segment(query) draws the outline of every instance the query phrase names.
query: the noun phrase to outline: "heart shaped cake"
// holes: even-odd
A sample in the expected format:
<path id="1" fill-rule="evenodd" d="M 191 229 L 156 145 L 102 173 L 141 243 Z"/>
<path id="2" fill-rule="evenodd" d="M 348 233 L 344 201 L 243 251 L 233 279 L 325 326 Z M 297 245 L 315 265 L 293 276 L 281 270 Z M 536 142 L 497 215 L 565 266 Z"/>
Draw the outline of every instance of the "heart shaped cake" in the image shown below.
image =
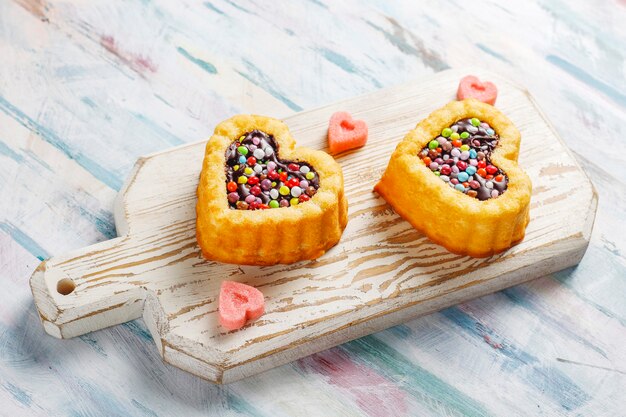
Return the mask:
<path id="1" fill-rule="evenodd" d="M 529 219 L 531 180 L 517 164 L 521 137 L 518 130 L 506 116 L 494 107 L 474 99 L 452 102 L 431 114 L 406 135 L 393 153 L 386 170 L 375 189 L 397 212 L 418 230 L 453 253 L 479 257 L 486 257 L 505 250 L 523 239 Z"/>
<path id="2" fill-rule="evenodd" d="M 344 195 L 342 170 L 338 163 L 325 152 L 295 146 L 295 142 L 285 124 L 279 120 L 255 115 L 237 115 L 219 124 L 207 144 L 198 190 L 196 237 L 205 258 L 221 262 L 252 265 L 270 265 L 317 258 L 338 242 L 347 223 L 347 202 Z"/>

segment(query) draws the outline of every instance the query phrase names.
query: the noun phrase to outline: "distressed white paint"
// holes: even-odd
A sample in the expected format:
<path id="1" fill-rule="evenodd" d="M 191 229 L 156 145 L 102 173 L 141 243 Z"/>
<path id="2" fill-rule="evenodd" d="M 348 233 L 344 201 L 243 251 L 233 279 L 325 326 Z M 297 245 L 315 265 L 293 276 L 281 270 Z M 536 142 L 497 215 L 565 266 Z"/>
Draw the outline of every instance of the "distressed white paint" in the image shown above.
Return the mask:
<path id="1" fill-rule="evenodd" d="M 626 255 L 626 186 L 621 149 L 626 147 L 625 65 L 626 11 L 622 1 L 534 0 L 527 2 L 428 2 L 363 0 L 295 0 L 290 2 L 206 1 L 0 0 L 0 95 L 21 112 L 16 114 L 0 104 L 0 316 L 0 402 L 2 415 L 177 416 L 469 416 L 622 416 L 626 386 Z M 588 251 L 577 267 L 471 301 L 225 386 L 211 384 L 162 362 L 141 319 L 65 341 L 45 336 L 27 282 L 42 256 L 62 254 L 115 236 L 112 203 L 119 188 L 101 182 L 96 172 L 73 157 L 79 152 L 110 171 L 120 186 L 139 156 L 172 146 L 168 142 L 189 142 L 208 136 L 214 124 L 234 113 L 258 112 L 282 118 L 291 112 L 287 99 L 307 109 L 421 77 L 446 68 L 479 65 L 504 75 L 529 89 L 599 192 L 598 212 Z M 140 75 L 98 43 L 103 34 L 115 38 L 122 54 L 143 56 L 156 65 L 156 71 Z M 216 67 L 218 74 L 207 73 L 177 52 L 178 45 Z M 53 146 L 50 133 L 57 134 L 59 146 Z"/>
<path id="2" fill-rule="evenodd" d="M 591 184 L 533 102 L 527 92 L 494 75 L 477 70 L 468 71 L 496 81 L 500 91 L 497 105 L 522 132 L 520 163 L 533 180 L 531 219 L 525 240 L 510 251 L 484 260 L 453 255 L 424 238 L 403 221 L 371 190 L 399 139 L 428 113 L 454 97 L 457 80 L 469 70 L 449 70 L 424 79 L 291 116 L 284 119 L 299 144 L 317 148 L 325 147 L 325 132 L 329 116 L 339 108 L 367 121 L 371 135 L 366 147 L 338 157 L 344 171 L 350 220 L 341 242 L 319 260 L 286 266 L 266 267 L 243 267 L 201 261 L 195 241 L 195 192 L 203 155 L 204 141 L 141 158 L 118 196 L 115 221 L 121 237 L 44 261 L 31 280 L 35 300 L 48 332 L 54 336 L 71 337 L 140 317 L 146 299 L 143 316 L 165 361 L 215 382 L 230 382 L 361 336 L 395 325 L 408 319 L 575 265 L 585 252 L 590 236 L 597 200 Z M 265 316 L 239 331 L 227 333 L 216 324 L 217 292 L 223 279 L 242 280 L 263 290 L 267 300 Z M 55 290 L 58 280 L 69 277 L 77 283 L 75 292 L 63 296 Z"/>

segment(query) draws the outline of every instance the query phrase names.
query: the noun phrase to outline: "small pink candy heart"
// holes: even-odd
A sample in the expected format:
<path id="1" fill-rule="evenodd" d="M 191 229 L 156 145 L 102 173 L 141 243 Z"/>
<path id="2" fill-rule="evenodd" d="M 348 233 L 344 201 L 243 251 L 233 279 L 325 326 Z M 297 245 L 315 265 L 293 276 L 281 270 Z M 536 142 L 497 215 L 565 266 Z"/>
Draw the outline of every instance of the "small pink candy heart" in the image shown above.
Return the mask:
<path id="1" fill-rule="evenodd" d="M 348 112 L 336 112 L 330 118 L 328 130 L 328 142 L 330 153 L 336 154 L 348 150 L 364 146 L 367 140 L 368 134 L 368 128 L 366 123 L 362 120 L 354 120 Z"/>
<path id="2" fill-rule="evenodd" d="M 457 100 L 463 100 L 467 98 L 473 98 L 488 104 L 494 105 L 497 97 L 497 87 L 491 82 L 487 81 L 483 82 L 474 75 L 468 75 L 461 79 L 457 93 Z"/>
<path id="3" fill-rule="evenodd" d="M 255 288 L 245 284 L 231 281 L 224 281 L 221 285 L 219 297 L 219 321 L 221 325 L 229 330 L 235 330 L 243 327 L 247 320 L 253 320 L 261 316 L 264 312 L 264 298 L 262 293 Z"/>

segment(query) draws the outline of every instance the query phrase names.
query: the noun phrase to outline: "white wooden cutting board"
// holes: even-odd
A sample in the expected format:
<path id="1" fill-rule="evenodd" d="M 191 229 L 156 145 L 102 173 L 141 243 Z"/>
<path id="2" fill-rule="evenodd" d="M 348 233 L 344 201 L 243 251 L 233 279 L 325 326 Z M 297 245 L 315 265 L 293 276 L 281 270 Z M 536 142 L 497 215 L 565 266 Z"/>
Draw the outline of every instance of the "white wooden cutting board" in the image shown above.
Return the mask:
<path id="1" fill-rule="evenodd" d="M 451 254 L 414 230 L 371 190 L 386 166 L 393 149 L 403 136 L 429 113 L 454 98 L 458 81 L 466 72 L 450 70 L 409 83 L 284 118 L 298 144 L 325 150 L 327 125 L 331 113 L 343 109 L 368 122 L 370 135 L 367 146 L 337 157 L 344 170 L 346 196 L 349 202 L 349 223 L 339 244 L 318 260 L 270 267 L 255 267 L 220 264 L 202 260 L 195 238 L 196 189 L 206 141 L 190 144 L 139 159 L 117 199 L 115 216 L 118 238 L 43 261 L 31 278 L 31 288 L 46 332 L 58 338 L 67 338 L 143 317 L 165 362 L 212 381 L 225 384 L 445 307 L 578 264 L 587 247 L 598 200 L 589 180 L 526 92 L 496 76 L 476 70 L 478 76 L 495 81 L 500 90 L 497 105 L 513 121 L 522 133 L 520 163 L 532 179 L 531 219 L 524 242 L 505 253 L 482 260 Z M 243 281 L 260 289 L 266 297 L 266 313 L 259 319 L 234 332 L 227 332 L 217 324 L 217 298 L 221 280 Z"/>

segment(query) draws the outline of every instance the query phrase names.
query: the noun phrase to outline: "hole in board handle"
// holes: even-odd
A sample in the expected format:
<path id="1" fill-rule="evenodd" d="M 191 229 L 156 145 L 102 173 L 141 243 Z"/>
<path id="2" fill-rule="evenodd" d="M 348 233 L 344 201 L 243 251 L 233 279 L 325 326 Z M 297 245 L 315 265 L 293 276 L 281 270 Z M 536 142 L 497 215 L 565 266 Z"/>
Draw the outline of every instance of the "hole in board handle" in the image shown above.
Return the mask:
<path id="1" fill-rule="evenodd" d="M 63 278 L 57 282 L 57 292 L 63 295 L 68 295 L 74 291 L 76 287 L 76 286 L 73 280 L 69 278 Z"/>

